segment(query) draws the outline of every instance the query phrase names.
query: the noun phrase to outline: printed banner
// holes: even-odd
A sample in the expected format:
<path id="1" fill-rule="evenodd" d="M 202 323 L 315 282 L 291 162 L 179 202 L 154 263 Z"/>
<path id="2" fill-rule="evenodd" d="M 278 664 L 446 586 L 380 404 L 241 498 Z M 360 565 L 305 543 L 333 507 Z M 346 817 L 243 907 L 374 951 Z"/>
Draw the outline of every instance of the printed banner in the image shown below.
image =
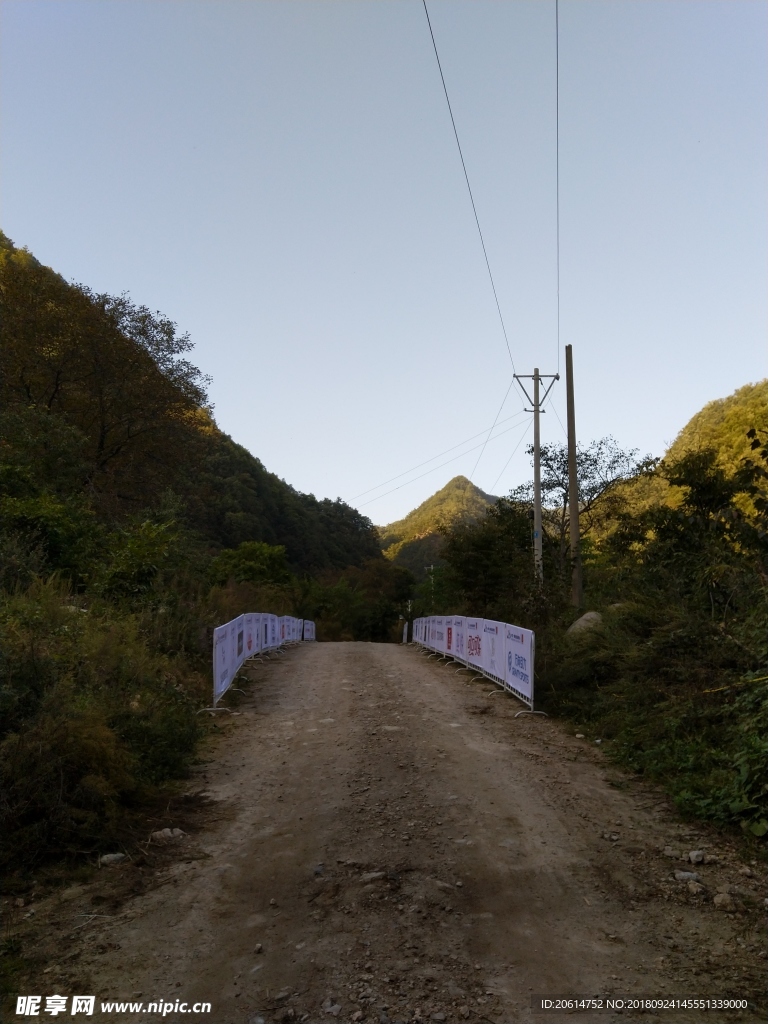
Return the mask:
<path id="1" fill-rule="evenodd" d="M 484 672 L 488 675 L 503 683 L 505 679 L 505 624 L 498 621 L 483 619 L 483 640 L 482 659 Z"/>
<path id="2" fill-rule="evenodd" d="M 245 623 L 245 655 L 246 659 L 258 653 L 261 648 L 259 640 L 258 615 L 255 613 L 246 613 L 244 617 Z"/>
<path id="3" fill-rule="evenodd" d="M 455 637 L 453 625 L 453 617 L 444 617 L 444 633 L 445 637 L 444 652 L 447 655 L 454 656 L 454 649 Z"/>
<path id="4" fill-rule="evenodd" d="M 441 653 L 444 653 L 445 647 L 445 617 L 440 616 L 435 618 L 435 650 Z"/>
<path id="5" fill-rule="evenodd" d="M 482 656 L 483 646 L 483 619 L 469 618 L 466 618 L 466 634 L 467 662 L 472 665 L 480 669 L 483 668 Z"/>
<path id="6" fill-rule="evenodd" d="M 230 645 L 230 623 L 214 628 L 213 639 L 213 685 L 214 705 L 228 688 L 233 676 Z"/>
<path id="7" fill-rule="evenodd" d="M 460 662 L 466 662 L 466 621 L 464 617 L 455 616 L 453 619 L 453 644 L 454 650 L 453 657 Z"/>
<path id="8" fill-rule="evenodd" d="M 532 706 L 533 700 L 534 658 L 535 637 L 532 631 L 519 627 L 507 624 L 505 630 L 506 663 L 505 668 L 505 680 L 507 687 Z"/>
<path id="9" fill-rule="evenodd" d="M 233 620 L 234 626 L 232 637 L 234 660 L 235 667 L 234 674 L 241 667 L 245 659 L 245 638 L 244 634 L 245 626 L 245 616 L 241 615 L 237 619 Z"/>

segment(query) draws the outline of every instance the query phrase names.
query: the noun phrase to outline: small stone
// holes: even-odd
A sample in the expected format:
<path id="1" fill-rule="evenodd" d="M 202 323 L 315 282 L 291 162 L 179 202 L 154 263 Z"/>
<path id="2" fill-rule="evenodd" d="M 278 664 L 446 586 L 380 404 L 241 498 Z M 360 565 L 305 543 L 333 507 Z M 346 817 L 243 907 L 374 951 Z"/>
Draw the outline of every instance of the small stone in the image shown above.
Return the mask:
<path id="1" fill-rule="evenodd" d="M 288 999 L 290 993 L 290 989 L 282 989 L 275 997 L 275 1002 L 283 1002 Z"/>
<path id="2" fill-rule="evenodd" d="M 681 855 L 680 851 L 670 846 L 666 846 L 664 849 L 663 854 L 666 857 L 672 859 L 680 859 Z"/>
<path id="3" fill-rule="evenodd" d="M 326 1012 L 336 1017 L 338 1016 L 341 1010 L 341 1005 L 337 1003 L 329 1007 Z"/>
<path id="4" fill-rule="evenodd" d="M 470 1013 L 469 1007 L 465 1005 L 465 1006 L 460 1007 L 459 1012 L 461 1016 L 465 1019 L 469 1017 Z"/>
<path id="5" fill-rule="evenodd" d="M 382 871 L 373 871 L 361 875 L 360 881 L 363 883 L 367 883 L 380 880 L 386 877 L 386 872 Z"/>
<path id="6" fill-rule="evenodd" d="M 705 887 L 697 881 L 689 881 L 687 885 L 689 892 L 693 895 L 698 895 L 705 891 Z"/>
<path id="7" fill-rule="evenodd" d="M 688 852 L 688 860 L 693 864 L 698 864 L 704 862 L 704 852 L 700 850 L 696 850 Z"/>
<path id="8" fill-rule="evenodd" d="M 481 970 L 481 965 L 479 964 L 475 964 L 474 967 L 475 970 Z"/>
<path id="9" fill-rule="evenodd" d="M 162 845 L 172 841 L 176 838 L 170 828 L 166 827 L 166 828 L 151 833 L 151 840 L 154 842 Z"/>
<path id="10" fill-rule="evenodd" d="M 700 876 L 696 872 L 676 870 L 674 874 L 675 879 L 679 881 L 700 881 Z"/>
<path id="11" fill-rule="evenodd" d="M 259 954 L 263 952 L 263 946 L 261 943 L 257 943 L 254 948 L 253 952 L 256 954 Z"/>
<path id="12" fill-rule="evenodd" d="M 582 733 L 576 733 L 575 736 L 575 738 L 579 738 L 580 739 L 585 738 L 585 735 Z"/>
<path id="13" fill-rule="evenodd" d="M 709 864 L 715 864 L 719 863 L 720 858 L 714 854 L 705 854 L 704 859 L 704 863 Z"/>
<path id="14" fill-rule="evenodd" d="M 352 1015 L 351 1019 L 353 1022 L 357 1022 L 361 1020 L 363 1016 L 362 1010 L 358 1010 Z"/>
<path id="15" fill-rule="evenodd" d="M 276 900 L 273 898 L 271 898 L 269 902 L 270 902 L 270 906 L 276 906 Z"/>
<path id="16" fill-rule="evenodd" d="M 600 738 L 596 739 L 595 740 L 595 744 L 599 745 L 602 743 L 602 739 L 598 739 Z"/>
<path id="17" fill-rule="evenodd" d="M 105 865 L 111 865 L 118 864 L 123 861 L 127 856 L 123 853 L 115 853 L 101 856 L 99 860 L 100 864 Z"/>
<path id="18" fill-rule="evenodd" d="M 713 900 L 714 906 L 719 910 L 727 911 L 733 909 L 733 900 L 730 894 L 721 892 L 716 895 Z"/>
<path id="19" fill-rule="evenodd" d="M 436 1012 L 431 1015 L 431 1019 L 437 1021 L 446 1021 L 446 1014 L 442 1012 Z"/>
<path id="20" fill-rule="evenodd" d="M 739 870 L 739 874 L 744 876 L 750 878 L 754 877 L 754 872 L 750 868 L 746 866 L 742 866 Z"/>

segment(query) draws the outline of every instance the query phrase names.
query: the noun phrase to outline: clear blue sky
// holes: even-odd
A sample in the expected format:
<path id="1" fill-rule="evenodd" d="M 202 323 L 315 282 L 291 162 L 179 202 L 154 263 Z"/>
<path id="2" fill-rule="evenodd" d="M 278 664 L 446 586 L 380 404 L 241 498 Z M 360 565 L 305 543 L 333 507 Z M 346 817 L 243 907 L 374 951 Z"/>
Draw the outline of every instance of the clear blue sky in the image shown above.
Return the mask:
<path id="1" fill-rule="evenodd" d="M 163 311 L 194 339 L 196 362 L 213 377 L 211 395 L 219 425 L 297 489 L 351 501 L 379 524 L 400 517 L 456 474 L 473 472 L 476 450 L 370 504 L 357 495 L 489 427 L 511 380 L 511 367 L 491 292 L 421 3 L 416 0 L 148 0 L 1 0 L 2 226 L 11 238 L 68 278 Z M 768 6 L 761 0 L 560 0 L 561 343 L 575 347 L 578 434 L 583 442 L 612 433 L 622 445 L 659 455 L 691 415 L 705 403 L 766 375 L 768 308 Z M 555 95 L 554 0 L 431 0 L 430 12 L 517 370 L 556 372 Z M 515 428 L 490 443 L 472 479 L 500 494 L 531 476 L 523 443 L 506 466 L 530 416 L 503 424 Z M 543 439 L 563 439 L 565 387 L 560 383 L 543 426 Z M 522 408 L 512 392 L 501 418 Z"/>

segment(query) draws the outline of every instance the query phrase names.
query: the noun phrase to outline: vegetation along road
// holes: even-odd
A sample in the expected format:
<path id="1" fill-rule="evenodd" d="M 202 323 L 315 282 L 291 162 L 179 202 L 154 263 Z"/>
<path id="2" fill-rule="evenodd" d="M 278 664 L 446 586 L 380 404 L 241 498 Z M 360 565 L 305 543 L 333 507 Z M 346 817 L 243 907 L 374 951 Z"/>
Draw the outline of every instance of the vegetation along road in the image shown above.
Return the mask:
<path id="1" fill-rule="evenodd" d="M 41 903 L 29 925 L 39 934 L 42 991 L 71 991 L 75 980 L 102 999 L 211 1001 L 215 1024 L 280 1021 L 562 1021 L 566 1015 L 532 1015 L 531 995 L 745 996 L 760 1007 L 766 966 L 763 926 L 764 870 L 739 859 L 737 847 L 718 833 L 680 823 L 658 792 L 607 767 L 598 747 L 545 717 L 514 717 L 520 706 L 486 681 L 472 681 L 410 647 L 367 643 L 320 643 L 291 650 L 284 659 L 254 666 L 238 715 L 223 721 L 172 824 L 189 834 L 163 845 L 153 839 L 146 858 L 128 859 Z M 579 1013 L 566 1019 L 587 1021 L 765 1019 L 754 1007 L 740 1015 L 696 1011 L 650 1016 Z M 705 854 L 698 864 L 682 861 L 691 850 Z M 159 1019 L 112 1014 L 110 1020 Z M 679 871 L 694 872 L 699 878 L 674 878 Z"/>

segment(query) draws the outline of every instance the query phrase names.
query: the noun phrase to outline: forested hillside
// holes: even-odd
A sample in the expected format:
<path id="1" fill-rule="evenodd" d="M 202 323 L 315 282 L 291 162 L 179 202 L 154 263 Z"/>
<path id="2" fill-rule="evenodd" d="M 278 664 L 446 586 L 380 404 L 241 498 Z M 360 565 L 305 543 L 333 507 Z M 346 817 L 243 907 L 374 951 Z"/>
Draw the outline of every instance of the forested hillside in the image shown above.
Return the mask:
<path id="1" fill-rule="evenodd" d="M 57 494 L 74 517 L 79 502 L 101 521 L 120 522 L 163 501 L 182 503 L 184 523 L 215 549 L 255 539 L 285 546 L 289 562 L 296 571 L 359 565 L 378 554 L 375 532 L 369 521 L 347 505 L 301 494 L 266 470 L 260 461 L 217 429 L 207 405 L 206 381 L 186 357 L 192 344 L 178 335 L 171 320 L 132 304 L 127 298 L 92 294 L 88 289 L 73 286 L 2 236 L 2 304 L 4 344 L 0 390 L 4 413 L 4 465 L 15 467 L 17 500 L 27 502 L 17 515 L 37 516 L 40 531 L 46 514 L 31 507 L 45 490 L 49 503 Z"/>
<path id="2" fill-rule="evenodd" d="M 0 314 L 3 344 L 0 365 L 0 763 L 0 861 L 9 864 L 101 849 L 130 830 L 131 817 L 164 783 L 185 772 L 204 725 L 197 714 L 210 692 L 211 628 L 248 609 L 315 618 L 321 638 L 391 639 L 410 592 L 410 574 L 384 560 L 372 523 L 347 504 L 298 493 L 217 428 L 207 401 L 205 378 L 187 357 L 192 346 L 169 319 L 129 301 L 75 286 L 0 235 Z"/>
<path id="3" fill-rule="evenodd" d="M 382 549 L 386 557 L 397 564 L 406 567 L 419 579 L 423 577 L 425 565 L 441 564 L 441 550 L 443 534 L 457 524 L 476 522 L 496 500 L 493 496 L 487 495 L 463 476 L 457 476 L 401 520 L 379 528 Z"/>
<path id="4" fill-rule="evenodd" d="M 756 383 L 744 385 L 731 395 L 708 403 L 688 422 L 675 439 L 666 456 L 667 459 L 677 459 L 689 452 L 711 449 L 715 452 L 717 465 L 730 475 L 739 470 L 743 460 L 751 455 L 751 440 L 746 435 L 750 427 L 768 428 L 768 379 Z"/>

